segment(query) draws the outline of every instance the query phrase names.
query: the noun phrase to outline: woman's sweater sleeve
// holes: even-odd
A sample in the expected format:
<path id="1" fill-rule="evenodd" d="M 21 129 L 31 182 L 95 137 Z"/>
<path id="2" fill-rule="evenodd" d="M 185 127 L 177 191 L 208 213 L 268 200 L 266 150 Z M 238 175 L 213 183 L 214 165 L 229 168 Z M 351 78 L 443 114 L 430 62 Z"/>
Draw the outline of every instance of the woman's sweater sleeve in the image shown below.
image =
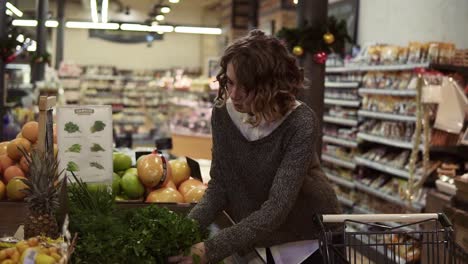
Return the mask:
<path id="1" fill-rule="evenodd" d="M 211 263 L 215 263 L 236 252 L 248 250 L 254 246 L 255 242 L 278 228 L 286 219 L 293 207 L 297 198 L 313 157 L 315 149 L 315 140 L 318 135 L 315 124 L 312 120 L 307 120 L 302 128 L 297 130 L 290 139 L 279 168 L 276 174 L 269 192 L 269 197 L 262 205 L 260 209 L 254 212 L 235 225 L 222 230 L 213 237 L 205 242 L 208 258 Z"/>
<path id="2" fill-rule="evenodd" d="M 213 148 L 212 153 L 212 159 L 210 171 L 210 176 L 211 178 L 208 184 L 208 187 L 203 197 L 199 203 L 192 209 L 188 216 L 188 217 L 193 219 L 197 221 L 202 229 L 207 228 L 215 219 L 218 214 L 223 210 L 224 210 L 227 204 L 227 198 L 224 185 L 223 184 L 222 179 L 220 179 L 219 161 L 218 156 L 214 147 Z M 215 110 L 214 108 L 212 115 L 211 123 L 212 125 L 213 131 L 215 131 Z M 213 134 L 213 145 L 216 146 L 216 138 Z"/>

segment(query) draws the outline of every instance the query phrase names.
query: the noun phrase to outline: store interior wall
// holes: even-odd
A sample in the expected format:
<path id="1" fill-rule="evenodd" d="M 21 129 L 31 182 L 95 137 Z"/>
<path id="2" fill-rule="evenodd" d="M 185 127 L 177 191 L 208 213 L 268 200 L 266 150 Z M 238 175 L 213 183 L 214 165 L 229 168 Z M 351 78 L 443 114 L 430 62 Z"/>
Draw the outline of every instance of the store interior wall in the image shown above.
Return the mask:
<path id="1" fill-rule="evenodd" d="M 456 44 L 457 48 L 468 48 L 468 38 L 466 34 L 466 28 L 468 24 L 468 0 L 463 0 L 360 0 L 360 4 L 358 28 L 358 41 L 360 45 L 370 42 L 374 42 L 387 43 L 399 45 L 406 45 L 411 41 L 418 41 L 422 42 L 433 41 L 441 41 L 452 42 Z"/>
<path id="2" fill-rule="evenodd" d="M 219 36 L 191 34 L 166 33 L 163 40 L 153 42 L 150 48 L 146 43 L 132 44 L 111 42 L 95 38 L 90 38 L 87 30 L 75 29 L 65 29 L 64 48 L 64 61 L 76 63 L 82 65 L 109 65 L 124 69 L 166 69 L 176 67 L 181 67 L 193 69 L 198 68 L 204 69 L 207 58 L 218 55 L 217 43 Z M 173 10 L 166 17 L 166 23 L 182 25 L 209 26 L 218 26 L 219 20 L 214 11 L 207 10 L 195 0 L 185 0 L 182 4 L 172 5 Z M 128 22 L 137 22 L 142 23 L 142 18 L 146 18 L 149 8 L 153 2 L 144 0 L 145 1 L 132 1 L 128 3 L 132 7 L 130 15 L 115 13 L 111 6 L 109 13 L 109 18 Z M 67 3 L 65 17 L 69 20 L 90 20 L 90 11 L 85 9 L 80 3 Z M 52 53 L 55 53 L 55 29 L 52 35 Z M 54 3 L 50 4 L 52 10 Z"/>

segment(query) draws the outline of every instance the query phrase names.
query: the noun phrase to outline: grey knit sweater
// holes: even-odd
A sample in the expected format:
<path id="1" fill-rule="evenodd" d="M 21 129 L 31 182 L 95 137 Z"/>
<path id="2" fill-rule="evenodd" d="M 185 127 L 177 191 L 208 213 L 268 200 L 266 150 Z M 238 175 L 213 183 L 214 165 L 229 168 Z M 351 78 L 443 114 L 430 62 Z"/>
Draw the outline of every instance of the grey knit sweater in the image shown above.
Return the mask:
<path id="1" fill-rule="evenodd" d="M 317 124 L 318 120 L 313 111 L 304 104 L 300 104 L 270 135 L 255 141 L 247 141 L 231 119 L 225 106 L 213 109 L 212 121 L 213 131 L 213 147 L 211 171 L 211 179 L 204 197 L 188 216 L 199 222 L 200 226 L 204 228 L 211 224 L 219 213 L 224 210 L 238 223 L 223 230 L 205 242 L 208 260 L 213 263 L 219 261 L 236 252 L 245 253 L 256 247 L 265 247 L 294 241 L 316 239 L 320 228 L 312 222 L 315 213 L 327 214 L 340 213 L 340 208 L 335 193 L 322 171 L 315 150 L 315 141 L 320 135 Z"/>

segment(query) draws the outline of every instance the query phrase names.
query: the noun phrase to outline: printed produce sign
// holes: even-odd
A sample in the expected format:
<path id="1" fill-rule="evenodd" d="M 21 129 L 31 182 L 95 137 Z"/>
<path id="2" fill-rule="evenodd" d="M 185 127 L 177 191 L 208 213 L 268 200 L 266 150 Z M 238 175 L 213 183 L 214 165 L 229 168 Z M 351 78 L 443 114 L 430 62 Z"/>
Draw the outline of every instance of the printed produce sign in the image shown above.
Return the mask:
<path id="1" fill-rule="evenodd" d="M 111 106 L 65 106 L 57 108 L 57 133 L 58 139 L 60 167 L 69 175 L 71 171 L 86 182 L 111 182 L 113 169 L 112 158 L 113 144 L 112 121 L 112 110 Z"/>

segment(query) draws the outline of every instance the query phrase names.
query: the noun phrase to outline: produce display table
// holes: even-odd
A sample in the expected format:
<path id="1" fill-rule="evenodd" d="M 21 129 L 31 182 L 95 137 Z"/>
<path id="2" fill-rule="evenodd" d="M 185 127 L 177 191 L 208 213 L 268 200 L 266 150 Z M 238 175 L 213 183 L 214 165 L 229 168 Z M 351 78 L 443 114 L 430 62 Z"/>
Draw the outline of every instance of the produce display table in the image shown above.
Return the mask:
<path id="1" fill-rule="evenodd" d="M 173 148 L 171 153 L 176 156 L 185 156 L 190 157 L 196 159 L 205 159 L 212 160 L 211 153 L 212 143 L 212 139 L 210 136 L 202 135 L 192 135 L 173 132 L 172 135 Z"/>

